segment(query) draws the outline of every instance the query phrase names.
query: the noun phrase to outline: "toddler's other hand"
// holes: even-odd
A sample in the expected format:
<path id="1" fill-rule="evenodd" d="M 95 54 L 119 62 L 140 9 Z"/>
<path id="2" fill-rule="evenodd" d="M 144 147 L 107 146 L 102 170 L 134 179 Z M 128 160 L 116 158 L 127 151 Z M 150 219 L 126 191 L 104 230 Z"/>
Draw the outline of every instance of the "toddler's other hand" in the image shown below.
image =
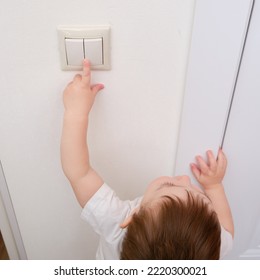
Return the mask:
<path id="1" fill-rule="evenodd" d="M 216 187 L 220 184 L 221 184 L 225 174 L 227 163 L 226 157 L 222 150 L 220 148 L 218 154 L 217 160 L 214 156 L 212 151 L 207 151 L 207 157 L 208 161 L 207 162 L 200 156 L 196 156 L 196 158 L 197 164 L 192 163 L 191 165 L 191 169 L 194 176 L 197 180 L 202 186 L 205 190 L 210 189 Z"/>
<path id="2" fill-rule="evenodd" d="M 78 116 L 82 116 L 87 117 L 91 109 L 95 99 L 96 94 L 102 89 L 104 88 L 104 84 L 99 84 L 91 85 L 91 79 L 90 62 L 86 58 L 83 62 L 83 71 L 82 75 L 78 74 L 74 77 L 73 81 L 68 84 L 64 91 L 63 95 L 63 99 L 65 110 L 70 114 Z"/>

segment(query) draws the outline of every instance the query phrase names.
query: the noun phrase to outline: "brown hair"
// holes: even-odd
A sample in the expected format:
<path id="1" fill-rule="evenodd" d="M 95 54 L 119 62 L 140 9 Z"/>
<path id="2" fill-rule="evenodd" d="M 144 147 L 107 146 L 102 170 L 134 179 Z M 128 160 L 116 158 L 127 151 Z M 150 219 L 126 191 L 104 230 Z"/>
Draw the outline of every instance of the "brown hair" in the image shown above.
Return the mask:
<path id="1" fill-rule="evenodd" d="M 159 204 L 157 212 L 153 209 L 148 207 L 141 207 L 138 213 L 134 214 L 131 222 L 128 226 L 126 235 L 123 241 L 121 255 L 121 259 L 125 260 L 134 259 L 174 259 L 185 260 L 219 259 L 221 239 L 220 241 L 221 229 L 217 215 L 213 210 L 209 209 L 208 205 L 203 199 L 193 196 L 188 191 L 188 200 L 184 201 L 177 197 L 175 198 L 165 196 Z"/>

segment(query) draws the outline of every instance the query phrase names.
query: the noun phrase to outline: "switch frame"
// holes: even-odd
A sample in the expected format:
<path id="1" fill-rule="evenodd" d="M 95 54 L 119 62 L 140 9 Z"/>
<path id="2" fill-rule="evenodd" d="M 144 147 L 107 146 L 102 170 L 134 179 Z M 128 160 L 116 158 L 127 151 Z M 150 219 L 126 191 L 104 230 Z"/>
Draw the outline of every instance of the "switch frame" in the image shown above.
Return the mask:
<path id="1" fill-rule="evenodd" d="M 82 70 L 82 66 L 68 65 L 67 60 L 67 56 L 65 43 L 65 39 L 98 39 L 102 38 L 103 56 L 103 63 L 100 65 L 95 65 L 91 66 L 91 70 L 111 70 L 110 55 L 110 25 L 86 25 L 68 26 L 62 25 L 57 27 L 58 33 L 59 47 L 60 51 L 60 55 L 61 69 L 66 71 L 71 70 Z M 85 56 L 85 54 L 82 55 Z"/>

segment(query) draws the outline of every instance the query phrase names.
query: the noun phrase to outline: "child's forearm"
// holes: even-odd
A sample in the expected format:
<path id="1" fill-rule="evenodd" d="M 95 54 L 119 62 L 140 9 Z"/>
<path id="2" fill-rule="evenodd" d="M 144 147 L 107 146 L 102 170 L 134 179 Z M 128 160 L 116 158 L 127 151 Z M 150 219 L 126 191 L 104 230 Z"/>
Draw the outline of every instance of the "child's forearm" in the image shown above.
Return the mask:
<path id="1" fill-rule="evenodd" d="M 210 199 L 213 205 L 215 212 L 217 213 L 220 224 L 228 231 L 230 232 L 233 237 L 234 237 L 234 227 L 233 220 L 230 207 L 222 184 L 216 184 L 213 188 L 213 186 L 209 189 L 205 189 L 205 192 Z"/>
<path id="2" fill-rule="evenodd" d="M 103 180 L 91 167 L 89 161 L 89 156 L 87 142 L 88 116 L 94 103 L 96 94 L 105 87 L 101 84 L 91 84 L 91 79 L 90 62 L 87 60 L 83 60 L 83 70 L 82 75 L 78 74 L 74 76 L 73 81 L 70 82 L 65 89 L 63 95 L 63 100 L 65 109 L 61 145 L 61 158 L 63 171 L 70 182 L 78 201 L 83 208 L 88 201 L 97 191 L 103 184 Z"/>
<path id="3" fill-rule="evenodd" d="M 89 156 L 86 138 L 87 131 L 88 125 L 88 116 L 79 116 L 71 115 L 65 111 L 64 117 L 61 144 L 61 156 L 62 166 L 65 174 L 71 183 L 73 183 L 87 174 L 90 168 L 89 160 Z"/>

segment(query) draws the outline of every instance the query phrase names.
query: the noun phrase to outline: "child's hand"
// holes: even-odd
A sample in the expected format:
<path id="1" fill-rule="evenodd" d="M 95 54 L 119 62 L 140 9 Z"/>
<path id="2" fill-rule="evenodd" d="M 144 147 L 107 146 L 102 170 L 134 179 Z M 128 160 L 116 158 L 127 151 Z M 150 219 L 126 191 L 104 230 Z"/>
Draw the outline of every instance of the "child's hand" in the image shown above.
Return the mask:
<path id="1" fill-rule="evenodd" d="M 87 117 L 91 109 L 95 99 L 96 94 L 102 89 L 104 88 L 103 84 L 99 84 L 91 85 L 91 79 L 90 62 L 87 60 L 83 60 L 83 71 L 82 75 L 76 74 L 73 81 L 68 84 L 64 91 L 63 98 L 65 109 L 67 113 L 78 116 L 83 116 Z"/>
<path id="2" fill-rule="evenodd" d="M 204 188 L 205 190 L 210 189 L 216 187 L 220 184 L 221 184 L 225 174 L 227 163 L 226 157 L 221 149 L 219 149 L 217 161 L 212 152 L 213 151 L 207 151 L 207 156 L 208 162 L 205 162 L 203 158 L 200 156 L 196 156 L 196 158 L 197 164 L 192 163 L 191 165 L 191 169 L 194 176 L 197 180 Z"/>

